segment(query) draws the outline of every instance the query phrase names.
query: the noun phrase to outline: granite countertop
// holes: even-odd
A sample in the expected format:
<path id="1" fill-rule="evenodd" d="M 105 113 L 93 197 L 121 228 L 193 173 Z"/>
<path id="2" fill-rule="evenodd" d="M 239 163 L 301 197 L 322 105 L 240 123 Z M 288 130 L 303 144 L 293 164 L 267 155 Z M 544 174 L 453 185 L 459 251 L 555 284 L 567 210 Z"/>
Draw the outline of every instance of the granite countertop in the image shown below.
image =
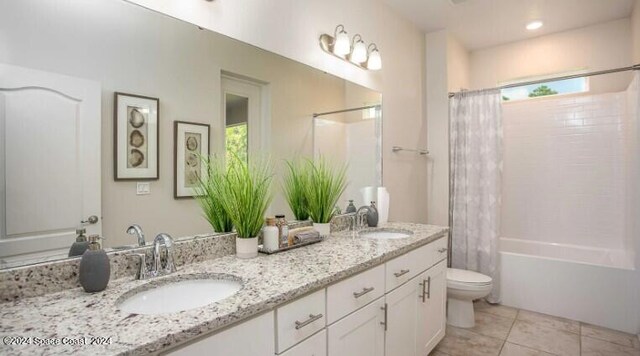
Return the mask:
<path id="1" fill-rule="evenodd" d="M 448 228 L 429 225 L 402 223 L 390 223 L 383 226 L 410 230 L 415 233 L 409 238 L 390 240 L 380 240 L 355 237 L 348 231 L 333 234 L 323 242 L 277 254 L 244 260 L 231 255 L 212 260 L 183 266 L 175 274 L 150 280 L 140 281 L 127 278 L 111 281 L 107 289 L 101 293 L 88 294 L 79 288 L 0 304 L 0 335 L 3 339 L 0 343 L 0 355 L 60 354 L 80 354 L 107 355 L 155 353 L 270 309 L 391 259 L 444 236 Z M 117 309 L 116 301 L 125 293 L 144 284 L 169 279 L 177 280 L 190 278 L 192 274 L 214 275 L 223 274 L 238 277 L 243 281 L 243 288 L 231 297 L 204 307 L 163 315 L 142 315 L 125 313 Z M 5 345 L 12 342 L 31 343 L 20 345 Z"/>

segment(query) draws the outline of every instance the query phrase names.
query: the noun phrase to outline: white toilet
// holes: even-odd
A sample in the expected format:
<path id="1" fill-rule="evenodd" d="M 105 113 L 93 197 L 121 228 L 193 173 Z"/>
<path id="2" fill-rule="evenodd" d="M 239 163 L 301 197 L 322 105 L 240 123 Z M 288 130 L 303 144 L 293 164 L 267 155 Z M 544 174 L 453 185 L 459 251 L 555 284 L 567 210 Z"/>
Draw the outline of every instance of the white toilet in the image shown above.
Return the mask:
<path id="1" fill-rule="evenodd" d="M 492 289 L 492 278 L 488 276 L 472 271 L 449 268 L 447 270 L 447 295 L 448 299 L 447 314 L 447 323 L 455 327 L 468 328 L 473 327 L 475 323 L 473 300 L 479 299 L 488 295 Z"/>

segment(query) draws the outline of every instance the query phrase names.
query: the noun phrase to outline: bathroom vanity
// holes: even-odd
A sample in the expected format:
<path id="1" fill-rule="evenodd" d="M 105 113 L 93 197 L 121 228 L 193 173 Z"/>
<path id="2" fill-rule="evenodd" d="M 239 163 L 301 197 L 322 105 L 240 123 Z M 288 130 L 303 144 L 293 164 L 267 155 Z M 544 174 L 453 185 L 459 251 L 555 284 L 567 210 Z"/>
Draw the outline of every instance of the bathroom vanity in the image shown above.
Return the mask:
<path id="1" fill-rule="evenodd" d="M 390 223 L 383 228 L 401 229 L 412 233 L 406 238 L 373 238 L 356 235 L 350 231 L 336 232 L 321 243 L 278 254 L 243 260 L 232 255 L 180 266 L 177 272 L 167 276 L 140 281 L 130 276 L 113 281 L 103 293 L 86 294 L 80 288 L 2 303 L 3 335 L 28 335 L 58 339 L 78 336 L 110 338 L 109 344 L 99 345 L 42 345 L 36 349 L 45 354 L 93 353 L 97 355 L 138 354 L 195 355 L 204 353 L 226 355 L 427 355 L 443 337 L 445 328 L 447 228 L 420 224 Z M 209 305 L 184 311 L 146 315 L 121 311 L 120 305 L 131 293 L 148 285 L 169 284 L 195 278 L 216 278 L 238 281 L 242 284 L 236 293 Z M 3 346 L 2 354 L 29 354 L 36 350 L 34 345 Z M 179 298 L 190 298 L 189 293 L 183 293 Z"/>

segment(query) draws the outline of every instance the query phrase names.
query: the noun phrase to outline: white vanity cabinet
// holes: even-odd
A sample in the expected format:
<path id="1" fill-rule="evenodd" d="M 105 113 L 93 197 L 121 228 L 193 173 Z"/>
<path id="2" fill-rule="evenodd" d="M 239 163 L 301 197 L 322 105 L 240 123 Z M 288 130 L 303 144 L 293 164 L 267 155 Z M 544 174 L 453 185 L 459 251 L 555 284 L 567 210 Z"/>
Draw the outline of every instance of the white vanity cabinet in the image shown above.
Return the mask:
<path id="1" fill-rule="evenodd" d="M 339 282 L 280 306 L 275 310 L 172 351 L 169 355 L 197 355 L 202 354 L 238 356 L 272 355 L 287 356 L 427 356 L 444 337 L 446 321 L 446 255 L 447 238 L 444 237 Z"/>
<path id="2" fill-rule="evenodd" d="M 417 334 L 416 353 L 417 356 L 427 355 L 439 342 L 444 337 L 446 325 L 446 279 L 447 261 L 443 260 L 416 278 L 419 282 L 421 296 L 422 296 L 422 287 L 425 286 L 424 294 L 424 298 L 421 297 L 418 305 L 416 336 Z"/>
<path id="3" fill-rule="evenodd" d="M 419 305 L 419 290 L 421 289 L 418 278 L 413 278 L 403 285 L 392 291 L 385 296 L 387 312 L 387 328 L 385 338 L 385 355 L 414 355 L 416 349 L 417 327 L 417 318 Z"/>
<path id="4" fill-rule="evenodd" d="M 385 329 L 384 320 L 385 322 L 384 298 L 382 297 L 333 324 L 328 327 L 328 356 L 381 356 L 385 355 L 384 345 Z"/>
<path id="5" fill-rule="evenodd" d="M 274 312 L 272 311 L 209 336 L 192 342 L 163 354 L 173 356 L 218 355 L 223 356 L 273 356 L 275 352 L 274 325 Z"/>
<path id="6" fill-rule="evenodd" d="M 282 356 L 327 356 L 327 330 L 323 330 L 313 336 L 297 345 L 285 352 L 279 355 Z"/>

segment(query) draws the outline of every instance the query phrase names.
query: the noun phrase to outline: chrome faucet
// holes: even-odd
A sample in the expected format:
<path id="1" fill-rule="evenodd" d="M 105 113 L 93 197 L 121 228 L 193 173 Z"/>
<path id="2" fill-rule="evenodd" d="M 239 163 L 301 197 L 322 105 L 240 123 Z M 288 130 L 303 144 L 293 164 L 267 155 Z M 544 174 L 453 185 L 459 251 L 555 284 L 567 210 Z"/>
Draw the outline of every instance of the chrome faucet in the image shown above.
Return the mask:
<path id="1" fill-rule="evenodd" d="M 141 227 L 137 224 L 132 224 L 134 225 L 129 226 L 126 231 L 128 234 L 137 236 L 138 244 L 138 246 L 145 246 L 146 244 L 143 231 Z"/>
<path id="2" fill-rule="evenodd" d="M 370 212 L 370 208 L 367 206 L 361 206 L 356 212 L 354 216 L 353 217 L 353 230 L 357 232 L 358 231 L 365 226 L 366 217 L 369 212 Z M 366 213 L 362 214 L 363 210 Z"/>
<path id="3" fill-rule="evenodd" d="M 164 275 L 172 273 L 178 271 L 174 263 L 172 254 L 174 241 L 170 235 L 165 233 L 161 233 L 156 236 L 154 240 L 153 257 L 153 269 L 152 273 L 156 276 Z M 161 251 L 163 246 L 164 246 L 166 258 L 163 266 L 162 260 L 162 256 Z"/>

